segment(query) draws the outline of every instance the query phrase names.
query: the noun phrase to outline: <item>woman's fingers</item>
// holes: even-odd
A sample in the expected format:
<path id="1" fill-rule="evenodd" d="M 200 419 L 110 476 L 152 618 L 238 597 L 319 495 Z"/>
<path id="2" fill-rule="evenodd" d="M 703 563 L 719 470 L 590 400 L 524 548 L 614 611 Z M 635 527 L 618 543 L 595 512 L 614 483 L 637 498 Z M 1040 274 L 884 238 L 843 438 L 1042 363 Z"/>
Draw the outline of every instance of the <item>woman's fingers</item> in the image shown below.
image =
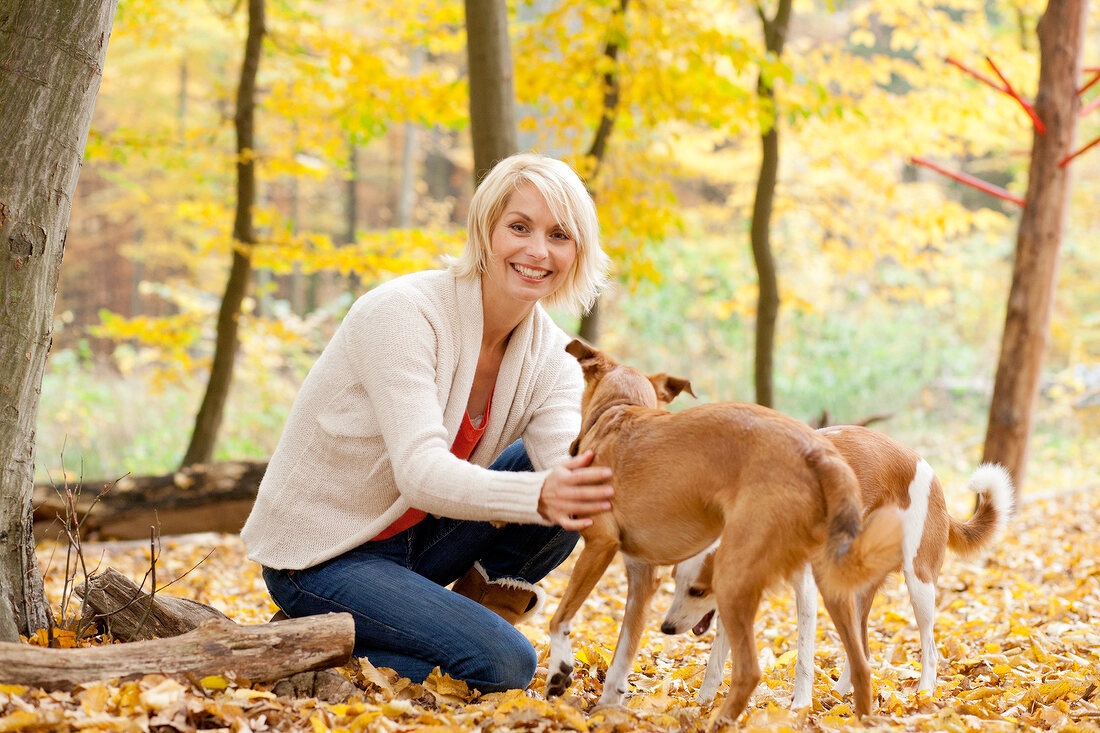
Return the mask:
<path id="1" fill-rule="evenodd" d="M 590 450 L 582 454 L 569 459 L 551 471 L 544 483 L 539 503 L 539 511 L 546 518 L 567 529 L 582 529 L 592 524 L 591 516 L 610 509 L 614 490 L 610 482 L 611 472 L 609 468 L 589 466 L 594 456 Z"/>

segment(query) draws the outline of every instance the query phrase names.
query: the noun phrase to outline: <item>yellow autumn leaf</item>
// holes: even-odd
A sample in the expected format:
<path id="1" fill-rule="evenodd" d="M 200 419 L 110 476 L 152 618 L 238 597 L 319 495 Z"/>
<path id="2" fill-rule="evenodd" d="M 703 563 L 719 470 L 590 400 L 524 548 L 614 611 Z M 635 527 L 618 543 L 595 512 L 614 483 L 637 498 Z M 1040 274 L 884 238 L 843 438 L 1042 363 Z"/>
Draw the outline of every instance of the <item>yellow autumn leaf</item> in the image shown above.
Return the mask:
<path id="1" fill-rule="evenodd" d="M 210 675 L 200 679 L 200 684 L 207 689 L 216 690 L 225 690 L 229 685 L 228 681 L 225 678 L 218 675 Z"/>
<path id="2" fill-rule="evenodd" d="M 0 733 L 14 733 L 32 728 L 39 723 L 39 717 L 36 713 L 24 711 L 17 711 L 0 718 Z"/>
<path id="3" fill-rule="evenodd" d="M 82 709 L 89 715 L 95 715 L 103 712 L 106 710 L 108 699 L 111 693 L 105 684 L 97 683 L 84 688 L 80 695 L 80 701 Z"/>

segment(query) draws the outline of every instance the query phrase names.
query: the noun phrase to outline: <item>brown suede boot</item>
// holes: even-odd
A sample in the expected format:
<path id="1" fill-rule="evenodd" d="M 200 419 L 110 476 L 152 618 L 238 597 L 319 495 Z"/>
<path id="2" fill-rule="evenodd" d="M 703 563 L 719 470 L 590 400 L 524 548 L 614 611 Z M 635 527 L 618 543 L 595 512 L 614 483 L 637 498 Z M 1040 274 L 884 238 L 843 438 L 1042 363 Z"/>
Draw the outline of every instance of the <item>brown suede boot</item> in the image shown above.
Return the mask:
<path id="1" fill-rule="evenodd" d="M 545 592 L 537 586 L 517 579 L 505 578 L 489 581 L 487 574 L 480 563 L 475 563 L 474 567 L 452 585 L 452 590 L 477 602 L 496 613 L 514 625 L 529 618 L 542 607 L 545 598 Z"/>

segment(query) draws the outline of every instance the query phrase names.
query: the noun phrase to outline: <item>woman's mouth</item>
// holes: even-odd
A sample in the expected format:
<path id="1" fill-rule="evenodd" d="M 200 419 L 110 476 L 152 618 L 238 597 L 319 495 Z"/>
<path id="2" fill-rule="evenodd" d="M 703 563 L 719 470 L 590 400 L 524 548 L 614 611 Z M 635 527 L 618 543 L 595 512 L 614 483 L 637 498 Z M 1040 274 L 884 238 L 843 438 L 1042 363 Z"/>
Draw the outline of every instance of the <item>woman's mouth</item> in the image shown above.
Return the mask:
<path id="1" fill-rule="evenodd" d="M 511 268 L 523 278 L 534 281 L 540 281 L 545 279 L 550 275 L 550 271 L 538 268 L 534 268 L 516 263 L 510 263 Z"/>

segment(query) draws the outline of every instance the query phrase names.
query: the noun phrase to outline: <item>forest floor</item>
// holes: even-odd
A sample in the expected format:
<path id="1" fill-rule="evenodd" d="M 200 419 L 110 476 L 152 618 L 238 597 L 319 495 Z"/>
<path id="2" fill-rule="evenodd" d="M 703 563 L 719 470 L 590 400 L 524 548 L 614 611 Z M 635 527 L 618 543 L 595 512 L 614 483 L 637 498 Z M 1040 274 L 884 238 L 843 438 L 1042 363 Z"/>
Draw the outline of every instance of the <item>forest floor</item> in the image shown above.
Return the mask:
<path id="1" fill-rule="evenodd" d="M 920 731 L 1100 730 L 1100 488 L 1026 500 L 998 545 L 982 558 L 966 560 L 949 554 L 940 578 L 936 620 L 937 643 L 942 657 L 935 694 L 918 694 L 919 637 L 901 576 L 890 577 L 876 601 L 870 621 L 875 713 L 862 722 L 867 730 Z M 703 731 L 725 696 L 723 684 L 714 706 L 701 707 L 694 701 L 714 635 L 665 637 L 657 627 L 671 596 L 672 583 L 666 570 L 630 681 L 630 692 L 623 709 L 592 711 L 614 646 L 627 588 L 622 564 L 617 560 L 577 616 L 572 637 L 579 664 L 575 680 L 565 698 L 544 700 L 545 667 L 526 691 L 478 695 L 448 678 L 432 678 L 421 686 L 359 660 L 341 670 L 361 691 L 345 705 L 275 696 L 268 687 L 238 679 L 175 680 L 151 674 L 141 679 L 90 684 L 69 693 L 48 693 L 15 685 L 0 685 L 0 730 L 255 731 L 593 731 Z M 790 590 L 779 585 L 766 594 L 755 625 L 763 678 L 740 722 L 740 730 L 835 730 L 856 724 L 848 699 L 831 692 L 844 656 L 830 620 L 819 611 L 813 708 L 789 712 L 794 662 L 795 617 Z M 275 609 L 266 593 L 257 565 L 246 560 L 236 535 L 200 534 L 162 538 L 156 578 L 180 578 L 163 592 L 213 605 L 241 624 L 264 623 Z M 89 564 L 114 568 L 140 582 L 149 565 L 149 542 L 87 544 L 84 551 Z M 574 557 L 545 580 L 549 598 L 544 610 L 521 628 L 537 648 L 544 665 L 548 652 L 547 622 L 566 583 Z M 38 549 L 49 597 L 56 609 L 64 582 L 64 547 L 46 543 Z"/>

